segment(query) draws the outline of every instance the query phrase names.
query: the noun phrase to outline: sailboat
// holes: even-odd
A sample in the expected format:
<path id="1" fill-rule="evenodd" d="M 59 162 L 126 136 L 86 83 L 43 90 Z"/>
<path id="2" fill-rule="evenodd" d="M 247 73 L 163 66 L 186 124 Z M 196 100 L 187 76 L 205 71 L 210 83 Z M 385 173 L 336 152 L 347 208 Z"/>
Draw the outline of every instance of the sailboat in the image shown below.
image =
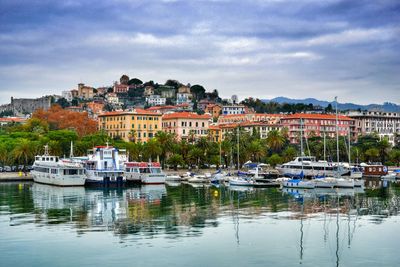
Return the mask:
<path id="1" fill-rule="evenodd" d="M 246 175 L 240 175 L 240 162 L 239 151 L 240 145 L 239 147 L 240 141 L 239 136 L 240 134 L 239 127 L 238 125 L 237 132 L 237 166 L 238 170 L 237 176 L 234 176 L 229 179 L 229 186 L 253 186 L 255 182 L 255 181 L 253 178 Z"/>

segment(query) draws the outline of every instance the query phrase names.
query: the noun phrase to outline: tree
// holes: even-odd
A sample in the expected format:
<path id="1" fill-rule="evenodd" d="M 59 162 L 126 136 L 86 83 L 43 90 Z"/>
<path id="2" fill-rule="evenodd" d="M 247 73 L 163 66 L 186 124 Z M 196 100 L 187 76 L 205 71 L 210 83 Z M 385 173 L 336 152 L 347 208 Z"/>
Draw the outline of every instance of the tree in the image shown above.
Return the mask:
<path id="1" fill-rule="evenodd" d="M 56 103 L 57 104 L 61 106 L 63 108 L 69 107 L 70 105 L 70 104 L 65 98 L 61 98 L 57 100 Z"/>
<path id="2" fill-rule="evenodd" d="M 389 152 L 389 157 L 391 161 L 395 164 L 396 164 L 397 167 L 400 167 L 400 149 L 392 149 L 390 153 Z"/>
<path id="3" fill-rule="evenodd" d="M 25 164 L 23 165 L 28 165 L 28 162 L 32 161 L 32 160 L 34 156 L 33 154 L 34 148 L 29 140 L 25 139 L 21 139 L 18 143 L 16 147 L 14 148 L 13 153 L 15 160 L 19 162 L 23 162 Z"/>
<path id="4" fill-rule="evenodd" d="M 192 86 L 191 85 L 190 90 L 193 95 L 195 99 L 199 100 L 203 99 L 205 94 L 205 90 L 203 86 L 197 84 Z"/>
<path id="5" fill-rule="evenodd" d="M 278 154 L 273 154 L 272 156 L 267 159 L 267 161 L 272 167 L 276 167 L 276 165 L 284 163 L 283 162 L 282 156 L 281 158 Z"/>
<path id="6" fill-rule="evenodd" d="M 251 156 L 253 162 L 259 162 L 262 156 L 264 156 L 266 151 L 264 147 L 262 145 L 259 139 L 255 139 L 257 140 L 253 140 L 248 147 L 248 151 Z"/>
<path id="7" fill-rule="evenodd" d="M 173 145 L 175 141 L 175 135 L 171 133 L 169 133 L 162 131 L 158 131 L 155 135 L 155 137 L 159 143 L 161 148 L 161 162 L 163 167 L 165 162 L 165 161 L 168 155 L 168 153 L 172 152 L 173 148 Z"/>
<path id="8" fill-rule="evenodd" d="M 157 162 L 159 162 L 159 157 L 162 151 L 160 144 L 157 140 L 158 139 L 152 138 L 154 139 L 150 139 L 147 143 L 144 144 L 144 151 L 146 155 L 147 158 L 151 161 L 155 158 L 157 158 Z"/>
<path id="9" fill-rule="evenodd" d="M 177 154 L 173 154 L 167 161 L 168 164 L 173 166 L 174 170 L 177 171 L 177 169 L 178 165 L 182 165 L 181 166 L 185 163 L 184 162 L 182 155 Z"/>
<path id="10" fill-rule="evenodd" d="M 266 141 L 268 145 L 272 150 L 276 152 L 280 150 L 283 146 L 285 142 L 285 140 L 281 133 L 277 130 L 273 130 L 269 132 L 268 133 Z"/>
<path id="11" fill-rule="evenodd" d="M 290 161 L 294 159 L 298 153 L 296 149 L 292 146 L 288 146 L 283 152 L 283 158 L 284 162 L 286 162 Z"/>
<path id="12" fill-rule="evenodd" d="M 128 85 L 142 85 L 143 83 L 140 79 L 136 78 L 132 78 L 134 79 L 130 79 L 128 83 Z"/>
<path id="13" fill-rule="evenodd" d="M 182 86 L 184 85 L 179 82 L 180 81 L 170 79 L 166 81 L 164 85 L 169 86 L 175 87 L 177 89 Z"/>
<path id="14" fill-rule="evenodd" d="M 364 152 L 366 160 L 370 162 L 377 161 L 379 158 L 379 150 L 375 148 L 371 148 Z"/>

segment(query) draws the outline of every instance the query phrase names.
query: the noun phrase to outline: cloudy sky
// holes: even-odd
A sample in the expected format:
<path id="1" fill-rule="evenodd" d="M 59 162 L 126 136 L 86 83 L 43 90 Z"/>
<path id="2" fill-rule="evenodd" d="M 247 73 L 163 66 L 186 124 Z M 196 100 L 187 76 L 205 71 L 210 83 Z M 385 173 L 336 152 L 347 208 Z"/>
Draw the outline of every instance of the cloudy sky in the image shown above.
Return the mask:
<path id="1" fill-rule="evenodd" d="M 301 0 L 258 0 L 240 1 L 208 0 L 190 1 L 168 0 L 161 1 L 97 0 L 29 0 L 0 0 L 0 103 L 9 102 L 10 97 L 36 97 L 46 94 L 60 94 L 61 90 L 73 89 L 80 81 L 95 87 L 111 84 L 123 74 L 146 81 L 151 80 L 162 83 L 171 78 L 176 79 L 183 83 L 200 84 L 209 90 L 217 89 L 224 98 L 236 93 L 241 98 L 249 96 L 264 98 L 283 96 L 294 98 L 316 97 L 322 100 L 332 100 L 336 94 L 340 102 L 371 103 L 381 103 L 385 101 L 400 103 L 400 2 L 396 0 Z"/>

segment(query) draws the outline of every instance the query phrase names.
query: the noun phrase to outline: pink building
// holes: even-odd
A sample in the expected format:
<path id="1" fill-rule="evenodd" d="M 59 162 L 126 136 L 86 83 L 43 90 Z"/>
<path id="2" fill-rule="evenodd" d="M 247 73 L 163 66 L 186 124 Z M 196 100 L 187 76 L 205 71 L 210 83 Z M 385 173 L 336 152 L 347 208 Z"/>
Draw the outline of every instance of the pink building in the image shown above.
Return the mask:
<path id="1" fill-rule="evenodd" d="M 291 143 L 299 143 L 301 134 L 300 132 L 302 124 L 303 128 L 303 136 L 306 137 L 313 135 L 318 136 L 323 136 L 325 131 L 326 138 L 327 137 L 335 138 L 336 134 L 336 116 L 332 114 L 309 114 L 297 113 L 281 118 L 281 123 L 282 127 L 286 127 L 288 129 L 289 137 Z M 347 137 L 350 130 L 352 139 L 355 140 L 357 136 L 354 125 L 354 120 L 346 116 L 338 115 L 338 128 L 339 136 L 343 136 Z"/>
<path id="2" fill-rule="evenodd" d="M 201 137 L 208 137 L 208 132 L 209 126 L 212 119 L 211 115 L 209 114 L 198 115 L 197 113 L 185 112 L 174 112 L 176 113 L 164 114 L 162 118 L 162 127 L 163 131 L 176 134 L 178 140 L 186 139 L 187 140 L 193 139 L 197 139 Z"/>

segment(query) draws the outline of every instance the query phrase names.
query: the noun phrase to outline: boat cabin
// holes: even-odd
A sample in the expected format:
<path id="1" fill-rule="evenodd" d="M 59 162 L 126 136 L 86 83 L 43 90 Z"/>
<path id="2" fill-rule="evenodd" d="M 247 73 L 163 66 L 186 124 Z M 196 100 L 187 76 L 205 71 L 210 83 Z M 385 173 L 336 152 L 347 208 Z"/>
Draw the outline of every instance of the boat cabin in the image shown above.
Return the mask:
<path id="1" fill-rule="evenodd" d="M 364 170 L 364 176 L 382 176 L 387 174 L 388 173 L 388 169 L 386 166 L 382 165 L 366 165 L 368 166 L 363 166 Z"/>
<path id="2" fill-rule="evenodd" d="M 41 156 L 35 156 L 35 161 L 50 162 L 59 162 L 59 157 L 57 156 L 52 156 L 45 155 Z"/>
<path id="3" fill-rule="evenodd" d="M 151 174 L 155 174 L 160 173 L 162 172 L 161 168 L 160 163 L 156 162 L 129 162 L 125 163 L 125 172 L 128 173 L 135 173 L 146 174 L 144 173 Z"/>

